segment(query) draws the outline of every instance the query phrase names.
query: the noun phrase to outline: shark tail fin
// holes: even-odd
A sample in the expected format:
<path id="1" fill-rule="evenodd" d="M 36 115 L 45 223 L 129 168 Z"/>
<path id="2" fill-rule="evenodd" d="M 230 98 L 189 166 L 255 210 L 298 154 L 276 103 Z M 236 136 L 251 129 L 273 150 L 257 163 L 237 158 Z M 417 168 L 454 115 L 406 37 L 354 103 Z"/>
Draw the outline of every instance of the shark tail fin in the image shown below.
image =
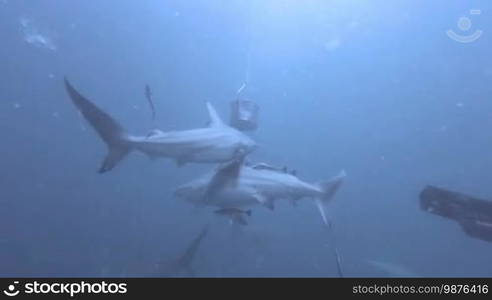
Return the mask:
<path id="1" fill-rule="evenodd" d="M 322 190 L 322 194 L 316 199 L 316 203 L 319 210 L 322 218 L 325 225 L 330 226 L 330 223 L 328 219 L 327 212 L 327 206 L 331 201 L 341 185 L 343 181 L 346 176 L 346 173 L 343 169 L 339 174 L 332 178 L 326 181 L 318 182 L 316 185 Z"/>
<path id="2" fill-rule="evenodd" d="M 126 132 L 111 116 L 103 111 L 82 95 L 71 85 L 69 81 L 65 77 L 64 81 L 66 89 L 72 101 L 84 117 L 108 146 L 108 153 L 103 162 L 98 172 L 102 173 L 112 170 L 131 150 L 131 145 Z"/>

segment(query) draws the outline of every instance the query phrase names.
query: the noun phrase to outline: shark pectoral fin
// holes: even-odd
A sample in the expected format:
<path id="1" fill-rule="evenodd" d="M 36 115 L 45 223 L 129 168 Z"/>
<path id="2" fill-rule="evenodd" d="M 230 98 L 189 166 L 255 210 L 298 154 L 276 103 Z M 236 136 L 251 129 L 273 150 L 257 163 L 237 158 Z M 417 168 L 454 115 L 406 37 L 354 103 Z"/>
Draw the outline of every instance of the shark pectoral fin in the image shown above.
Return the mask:
<path id="1" fill-rule="evenodd" d="M 264 205 L 266 201 L 266 199 L 263 195 L 256 193 L 252 195 L 254 196 L 253 197 L 257 200 L 256 201 L 262 205 Z"/>
<path id="2" fill-rule="evenodd" d="M 237 159 L 233 161 L 232 161 L 221 167 L 220 167 L 212 179 L 212 183 L 217 185 L 218 184 L 233 183 L 237 182 L 238 177 L 239 177 L 242 165 L 243 165 L 244 157 L 241 157 Z"/>
<path id="3" fill-rule="evenodd" d="M 264 195 L 257 193 L 252 196 L 262 205 L 273 211 L 274 209 L 274 202 L 272 198 L 266 197 Z"/>
<path id="4" fill-rule="evenodd" d="M 210 199 L 214 195 L 225 187 L 237 184 L 237 181 L 239 177 L 241 168 L 243 163 L 243 157 L 233 161 L 219 168 L 211 179 L 204 196 L 205 200 Z"/>

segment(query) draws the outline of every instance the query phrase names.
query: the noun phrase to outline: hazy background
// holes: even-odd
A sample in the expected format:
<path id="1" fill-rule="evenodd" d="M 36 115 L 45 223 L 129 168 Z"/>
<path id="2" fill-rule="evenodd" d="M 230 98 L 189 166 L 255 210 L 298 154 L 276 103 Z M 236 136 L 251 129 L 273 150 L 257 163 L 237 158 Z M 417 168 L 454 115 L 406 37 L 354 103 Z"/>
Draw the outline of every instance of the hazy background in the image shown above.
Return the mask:
<path id="1" fill-rule="evenodd" d="M 210 169 L 212 165 L 190 165 L 178 169 L 171 160 L 152 161 L 135 152 L 111 172 L 100 176 L 96 172 L 106 152 L 104 144 L 79 116 L 64 90 L 62 79 L 65 74 L 82 93 L 110 113 L 134 134 L 145 134 L 153 127 L 143 91 L 146 82 L 153 88 L 159 126 L 162 130 L 185 129 L 204 126 L 208 119 L 204 102 L 211 101 L 226 121 L 229 117 L 229 103 L 244 80 L 249 80 L 244 95 L 261 105 L 260 127 L 252 136 L 262 147 L 250 158 L 298 170 L 299 176 L 309 182 L 326 179 L 345 169 L 348 176 L 331 207 L 337 244 L 346 276 L 391 276 L 368 261 L 384 262 L 420 276 L 492 276 L 492 244 L 467 237 L 457 223 L 420 211 L 417 193 L 429 183 L 485 198 L 492 199 L 491 173 L 492 159 L 492 59 L 492 5 L 489 1 L 277 0 L 111 1 L 42 1 L 0 0 L 0 258 L 0 276 L 124 276 L 138 274 L 160 259 L 175 258 L 207 223 L 213 224 L 193 264 L 198 276 L 337 276 L 331 240 L 312 201 L 306 199 L 296 208 L 280 203 L 274 212 L 258 206 L 241 238 L 234 238 L 227 220 L 173 198 L 173 189 Z M 480 28 L 484 34 L 474 43 L 459 43 L 446 36 L 447 29 L 466 35 Z M 468 16 L 473 23 L 469 32 L 461 32 L 456 23 L 461 16 Z M 481 9 L 481 15 L 470 15 L 470 9 Z"/>

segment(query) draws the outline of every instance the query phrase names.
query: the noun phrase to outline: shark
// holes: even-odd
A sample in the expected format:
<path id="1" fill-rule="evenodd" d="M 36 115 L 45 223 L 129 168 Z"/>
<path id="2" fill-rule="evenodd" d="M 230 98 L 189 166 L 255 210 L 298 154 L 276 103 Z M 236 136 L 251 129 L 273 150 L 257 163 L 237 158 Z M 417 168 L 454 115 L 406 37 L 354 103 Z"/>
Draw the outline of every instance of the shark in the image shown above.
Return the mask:
<path id="1" fill-rule="evenodd" d="M 209 229 L 207 224 L 194 239 L 181 255 L 175 259 L 162 261 L 156 264 L 154 276 L 160 277 L 164 277 L 179 276 L 185 274 L 186 276 L 195 277 L 195 273 L 192 267 L 192 263 L 200 246 L 200 245 L 207 234 Z"/>
<path id="2" fill-rule="evenodd" d="M 139 151 L 148 155 L 151 159 L 158 158 L 167 158 L 174 159 L 179 167 L 189 163 L 225 163 L 246 156 L 257 148 L 256 142 L 240 131 L 224 123 L 212 105 L 208 101 L 206 104 L 210 119 L 208 127 L 186 130 L 164 132 L 158 129 L 152 130 L 148 135 L 142 136 L 131 135 L 114 119 L 75 89 L 65 76 L 64 81 L 66 90 L 73 103 L 83 116 L 106 144 L 108 148 L 108 152 L 97 173 L 104 173 L 110 171 L 133 150 Z"/>
<path id="3" fill-rule="evenodd" d="M 174 193 L 175 197 L 199 206 L 209 206 L 221 209 L 243 209 L 258 205 L 262 205 L 274 211 L 275 202 L 281 199 L 289 200 L 314 199 L 325 225 L 331 226 L 327 214 L 327 208 L 346 176 L 344 169 L 337 175 L 328 180 L 312 183 L 305 182 L 293 174 L 264 164 L 257 164 L 245 163 L 243 159 L 238 159 L 221 165 L 212 171 L 198 178 L 175 189 Z"/>

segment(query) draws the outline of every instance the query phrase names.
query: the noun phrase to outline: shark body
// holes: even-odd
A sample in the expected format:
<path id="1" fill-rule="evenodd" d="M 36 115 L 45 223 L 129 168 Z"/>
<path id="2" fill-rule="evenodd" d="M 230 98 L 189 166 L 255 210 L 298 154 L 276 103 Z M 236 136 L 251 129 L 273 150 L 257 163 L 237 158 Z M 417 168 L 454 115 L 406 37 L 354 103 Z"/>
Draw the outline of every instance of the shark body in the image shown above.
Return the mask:
<path id="1" fill-rule="evenodd" d="M 327 213 L 327 206 L 334 196 L 342 183 L 346 175 L 344 171 L 329 180 L 316 183 L 306 183 L 293 174 L 281 171 L 275 168 L 267 168 L 262 164 L 249 166 L 244 164 L 242 160 L 237 160 L 226 164 L 207 174 L 191 182 L 181 186 L 175 190 L 175 196 L 189 202 L 199 205 L 217 207 L 222 209 L 233 208 L 245 208 L 257 205 L 262 205 L 273 210 L 275 202 L 281 199 L 290 200 L 299 200 L 305 198 L 315 199 L 317 205 L 325 224 L 329 224 Z"/>
<path id="2" fill-rule="evenodd" d="M 174 159 L 179 167 L 187 163 L 224 163 L 247 155 L 256 148 L 256 143 L 243 133 L 229 126 L 223 122 L 211 104 L 207 102 L 207 107 L 210 118 L 210 123 L 208 127 L 188 130 L 165 132 L 155 129 L 149 134 L 145 136 L 137 136 L 131 135 L 117 122 L 108 114 L 94 104 L 80 93 L 65 78 L 65 87 L 72 101 L 84 117 L 108 146 L 109 151 L 98 172 L 102 173 L 112 170 L 132 149 L 142 152 L 153 158 L 167 158 Z"/>

